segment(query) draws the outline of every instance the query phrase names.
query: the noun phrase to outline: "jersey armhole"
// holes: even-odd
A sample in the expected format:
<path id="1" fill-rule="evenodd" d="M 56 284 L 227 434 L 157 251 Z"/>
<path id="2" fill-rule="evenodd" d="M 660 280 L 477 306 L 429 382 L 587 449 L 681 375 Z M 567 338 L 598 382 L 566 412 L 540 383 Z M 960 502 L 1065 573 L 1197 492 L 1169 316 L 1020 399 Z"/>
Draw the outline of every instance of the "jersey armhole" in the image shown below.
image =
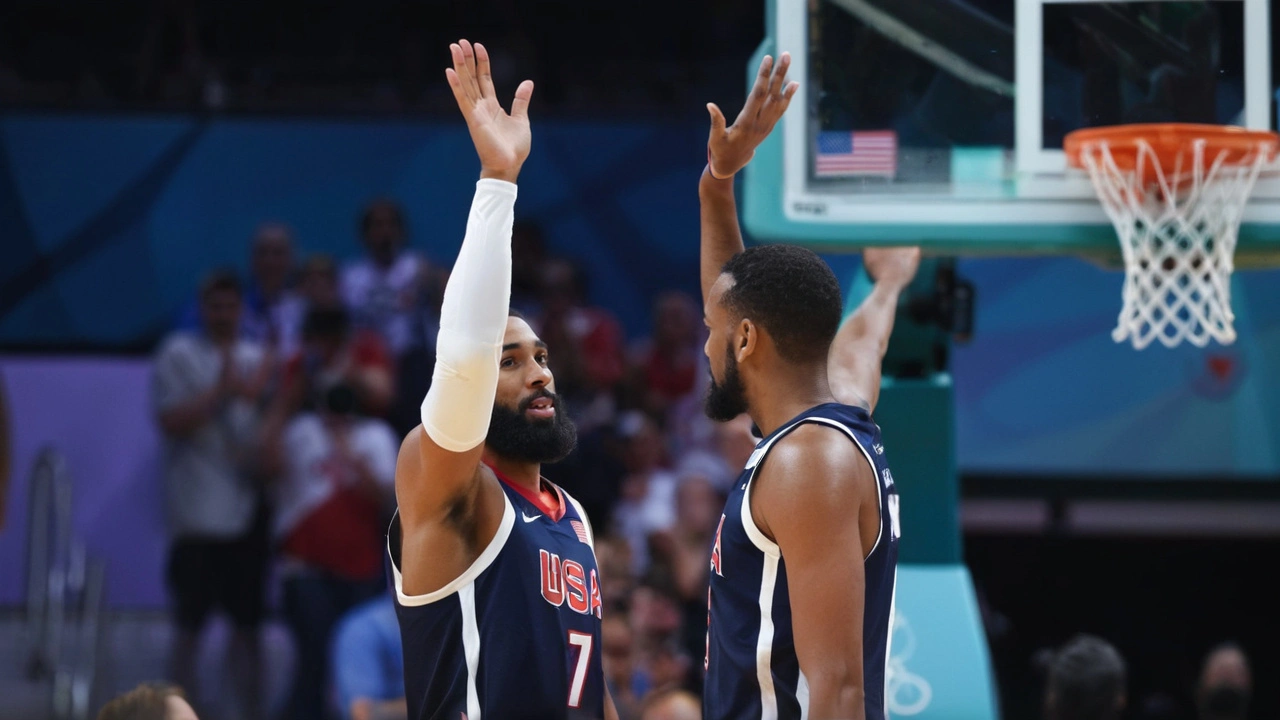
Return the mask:
<path id="1" fill-rule="evenodd" d="M 874 461 L 852 430 L 840 423 L 828 418 L 811 416 L 798 421 L 774 435 L 766 445 L 756 450 L 750 462 L 755 461 L 750 467 L 752 471 L 744 493 L 741 511 L 743 527 L 752 543 L 762 552 L 780 558 L 780 547 L 767 537 L 756 525 L 751 510 L 751 485 L 761 464 L 774 443 L 780 440 L 796 428 L 805 423 L 819 423 L 835 428 L 847 436 L 859 450 L 868 463 L 877 492 L 877 508 L 878 526 L 876 540 L 872 547 L 864 556 L 864 561 L 872 555 L 878 547 L 882 539 L 885 519 L 881 516 L 884 507 L 883 492 Z"/>
<path id="2" fill-rule="evenodd" d="M 503 516 L 493 538 L 473 563 L 460 575 L 448 584 L 436 591 L 421 595 L 406 595 L 403 591 L 403 578 L 395 557 L 401 554 L 394 552 L 391 545 L 393 536 L 400 537 L 400 533 L 388 533 L 388 555 L 393 576 L 393 583 L 397 600 L 401 606 L 408 607 L 424 606 L 444 599 L 470 584 L 491 565 L 505 545 L 514 527 L 515 509 L 504 491 L 502 495 L 504 504 Z M 398 510 L 392 522 L 399 524 Z"/>

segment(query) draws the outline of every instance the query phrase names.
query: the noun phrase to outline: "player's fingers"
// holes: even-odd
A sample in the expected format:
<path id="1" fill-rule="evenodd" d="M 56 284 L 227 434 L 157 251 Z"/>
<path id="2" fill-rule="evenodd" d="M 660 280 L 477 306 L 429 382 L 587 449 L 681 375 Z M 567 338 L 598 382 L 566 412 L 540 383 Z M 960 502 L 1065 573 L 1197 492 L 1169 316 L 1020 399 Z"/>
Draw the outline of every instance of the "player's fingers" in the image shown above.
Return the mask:
<path id="1" fill-rule="evenodd" d="M 525 80 L 518 86 L 512 103 L 511 116 L 515 118 L 527 118 L 529 106 L 534 87 L 533 81 L 529 80 Z"/>
<path id="2" fill-rule="evenodd" d="M 481 43 L 475 43 L 474 48 L 477 64 L 478 86 L 482 97 L 491 98 L 496 97 L 491 75 L 490 59 L 486 49 Z"/>
<path id="3" fill-rule="evenodd" d="M 781 94 L 776 96 L 770 94 L 757 117 L 760 131 L 765 132 L 770 132 L 777 122 L 786 111 L 799 86 L 798 82 L 792 81 L 786 85 Z"/>
<path id="4" fill-rule="evenodd" d="M 452 68 L 446 68 L 445 73 L 447 81 L 456 99 L 461 103 L 465 96 L 461 90 L 461 84 L 456 71 Z"/>
<path id="5" fill-rule="evenodd" d="M 767 94 L 770 75 L 773 64 L 773 57 L 766 55 L 762 60 L 758 74 L 751 90 L 738 117 L 752 117 L 757 113 Z"/>
<path id="6" fill-rule="evenodd" d="M 715 103 L 708 103 L 707 108 L 709 112 L 711 121 L 711 132 L 712 136 L 716 136 L 723 135 L 726 129 L 726 120 L 722 112 Z"/>
<path id="7" fill-rule="evenodd" d="M 767 85 L 773 65 L 773 58 L 769 55 L 765 55 L 762 59 L 756 82 L 757 87 L 763 83 Z"/>
<path id="8" fill-rule="evenodd" d="M 771 73 L 770 82 L 768 91 L 770 96 L 780 96 L 782 92 L 785 82 L 787 73 L 791 63 L 791 56 L 789 52 L 782 53 L 776 66 Z"/>
<path id="9" fill-rule="evenodd" d="M 453 80 L 449 81 L 461 105 L 465 101 L 472 106 L 478 98 L 478 93 L 474 92 L 473 83 L 467 71 L 465 56 L 460 43 L 452 43 L 450 48 L 453 64 L 452 72 L 456 80 L 456 87 Z"/>
<path id="10" fill-rule="evenodd" d="M 468 123 L 470 122 L 470 114 L 475 103 L 470 99 L 464 89 L 457 73 L 453 68 L 446 68 L 445 72 L 447 81 L 458 105 Z"/>
<path id="11" fill-rule="evenodd" d="M 468 40 L 462 38 L 458 43 L 462 56 L 461 63 L 455 63 L 455 67 L 470 97 L 474 100 L 478 100 L 481 96 L 476 77 L 474 48 Z"/>

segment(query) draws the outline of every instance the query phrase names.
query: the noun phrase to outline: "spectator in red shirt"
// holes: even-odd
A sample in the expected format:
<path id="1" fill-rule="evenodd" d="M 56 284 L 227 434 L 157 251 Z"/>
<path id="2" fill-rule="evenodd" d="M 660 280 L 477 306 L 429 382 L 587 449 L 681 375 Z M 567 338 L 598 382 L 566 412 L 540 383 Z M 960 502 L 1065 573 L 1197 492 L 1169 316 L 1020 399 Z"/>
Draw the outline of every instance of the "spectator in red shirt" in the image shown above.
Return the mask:
<path id="1" fill-rule="evenodd" d="M 327 700 L 330 638 L 340 618 L 351 608 L 378 595 L 385 587 L 382 559 L 387 518 L 394 499 L 394 474 L 399 442 L 385 421 L 358 416 L 355 389 L 339 378 L 318 386 L 313 410 L 290 417 L 290 399 L 283 394 L 274 404 L 264 431 L 263 465 L 275 482 L 275 538 L 281 554 L 280 569 L 284 581 L 283 610 L 295 643 L 298 658 L 288 716 L 297 720 L 328 717 Z"/>
<path id="2" fill-rule="evenodd" d="M 702 350 L 702 333 L 700 327 L 700 310 L 691 296 L 678 290 L 661 293 L 653 309 L 653 335 L 640 342 L 630 355 L 632 359 L 631 378 L 634 393 L 640 406 L 659 421 L 665 421 L 668 411 L 676 402 L 692 393 L 695 388 Z"/>

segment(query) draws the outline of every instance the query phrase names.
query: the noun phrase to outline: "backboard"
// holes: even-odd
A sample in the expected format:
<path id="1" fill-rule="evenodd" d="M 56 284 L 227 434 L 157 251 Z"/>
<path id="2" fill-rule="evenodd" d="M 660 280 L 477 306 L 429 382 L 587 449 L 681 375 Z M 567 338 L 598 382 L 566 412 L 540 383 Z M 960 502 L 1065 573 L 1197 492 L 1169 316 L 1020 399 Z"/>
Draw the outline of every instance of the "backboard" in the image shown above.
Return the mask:
<path id="1" fill-rule="evenodd" d="M 790 110 L 746 171 L 743 214 L 748 230 L 757 237 L 801 242 L 828 251 L 870 244 L 919 243 L 934 252 L 965 255 L 1066 254 L 1117 257 L 1116 236 L 1085 173 L 1068 169 L 1061 145 L 1065 134 L 1078 128 L 1141 122 L 1198 122 L 1275 129 L 1275 85 L 1271 51 L 1272 17 L 1267 0 L 1166 0 L 1135 2 L 1072 0 L 770 0 L 766 40 L 749 67 L 749 80 L 764 53 L 792 52 L 792 77 L 802 83 Z M 1274 262 L 1280 255 L 1280 179 L 1264 176 L 1255 189 L 1240 234 L 1237 262 Z"/>

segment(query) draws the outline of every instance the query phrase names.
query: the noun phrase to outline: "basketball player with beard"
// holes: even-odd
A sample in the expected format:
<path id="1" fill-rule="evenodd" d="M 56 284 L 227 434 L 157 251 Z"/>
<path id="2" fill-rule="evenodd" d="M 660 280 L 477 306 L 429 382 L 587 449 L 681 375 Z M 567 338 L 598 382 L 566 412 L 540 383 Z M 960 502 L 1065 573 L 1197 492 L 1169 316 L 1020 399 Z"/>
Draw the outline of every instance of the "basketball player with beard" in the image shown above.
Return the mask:
<path id="1" fill-rule="evenodd" d="M 540 464 L 562 460 L 574 447 L 577 433 L 555 392 L 546 346 L 523 319 L 509 314 L 512 228 L 517 176 L 530 150 L 531 136 L 527 112 L 533 87 L 529 80 L 519 85 L 509 115 L 496 101 L 486 49 L 463 40 L 450 46 L 454 67 L 445 71 L 482 164 L 462 246 L 445 291 L 432 384 L 421 407 L 422 424 L 409 433 L 401 448 L 396 471 L 398 510 L 387 537 L 404 652 L 407 705 L 411 720 L 617 718 L 603 681 L 601 658 L 601 596 L 591 528 L 579 503 L 540 475 Z"/>
<path id="2" fill-rule="evenodd" d="M 706 720 L 810 719 L 815 720 L 882 720 L 886 717 L 885 678 L 893 611 L 899 529 L 898 500 L 877 425 L 871 417 L 880 389 L 880 367 L 892 327 L 898 295 L 913 278 L 919 263 L 919 249 L 866 250 L 863 261 L 877 284 L 869 297 L 841 328 L 842 301 L 838 282 L 825 262 L 808 250 L 788 245 L 744 246 L 737 219 L 732 181 L 784 112 L 798 85 L 785 79 L 790 57 L 784 53 L 776 65 L 766 56 L 743 110 L 730 127 L 716 105 L 707 106 L 712 118 L 707 167 L 700 182 L 702 287 L 712 385 L 705 405 L 708 415 L 723 422 L 747 412 L 763 436 L 730 493 L 712 547 L 704 707 Z"/>

